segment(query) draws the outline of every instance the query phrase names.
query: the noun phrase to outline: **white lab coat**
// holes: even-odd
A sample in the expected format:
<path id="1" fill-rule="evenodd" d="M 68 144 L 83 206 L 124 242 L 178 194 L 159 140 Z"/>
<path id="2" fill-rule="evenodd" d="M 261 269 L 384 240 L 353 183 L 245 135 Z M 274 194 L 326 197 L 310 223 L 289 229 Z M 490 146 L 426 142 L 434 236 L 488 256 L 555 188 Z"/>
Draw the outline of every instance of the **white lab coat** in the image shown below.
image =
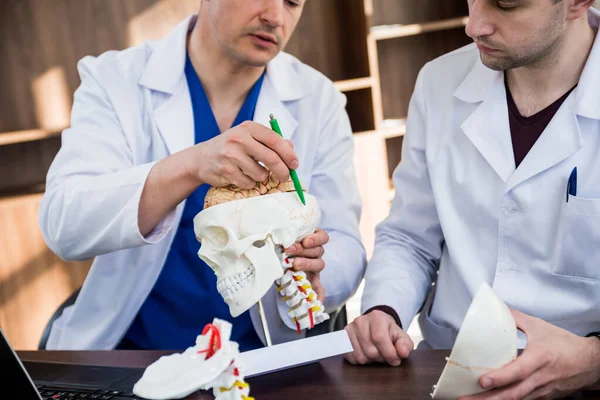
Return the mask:
<path id="1" fill-rule="evenodd" d="M 187 33 L 197 19 L 193 15 L 180 24 L 163 40 L 118 52 L 113 50 L 96 58 L 88 57 L 81 60 L 78 67 L 82 82 L 75 94 L 71 126 L 62 133 L 62 146 L 48 173 L 46 192 L 40 206 L 39 221 L 43 235 L 49 247 L 62 258 L 69 260 L 96 258 L 74 306 L 67 308 L 53 326 L 48 343 L 48 349 L 112 349 L 121 340 L 153 286 L 161 270 L 180 220 L 184 204 L 180 204 L 146 237 L 141 236 L 137 224 L 138 205 L 145 180 L 155 162 L 194 144 L 193 115 L 188 88 L 184 73 Z M 321 74 L 287 54 L 282 53 L 269 63 L 255 112 L 255 121 L 268 126 L 269 113 L 276 115 L 285 137 L 293 141 L 300 161 L 299 179 L 318 200 L 322 211 L 321 227 L 331 235 L 324 257 L 326 268 L 321 275 L 327 298 L 325 304 L 328 311 L 338 307 L 354 293 L 363 275 L 366 261 L 359 234 L 360 198 L 355 179 L 352 132 L 345 108 L 345 97 Z M 300 337 L 287 314 L 287 306 L 272 288 L 263 299 L 273 343 L 280 343 Z M 258 334 L 265 341 L 257 309 L 252 307 L 251 317 Z M 203 307 L 201 303 L 189 307 Z"/>
<path id="2" fill-rule="evenodd" d="M 515 170 L 503 74 L 484 67 L 474 43 L 426 64 L 420 73 L 410 105 L 401 163 L 393 174 L 396 193 L 388 218 L 378 226 L 374 254 L 368 265 L 362 305 L 363 311 L 378 305 L 388 305 L 397 311 L 405 330 L 427 299 L 418 319 L 424 339 L 432 348 L 451 348 L 473 296 L 482 282 L 488 282 L 507 305 L 580 335 L 600 330 L 600 40 L 598 36 L 578 86 L 569 96 L 520 166 Z M 566 201 L 567 181 L 574 166 L 578 168 L 578 194 Z M 592 9 L 590 22 L 597 28 L 600 14 Z M 524 337 L 520 334 L 519 346 L 524 347 Z"/>

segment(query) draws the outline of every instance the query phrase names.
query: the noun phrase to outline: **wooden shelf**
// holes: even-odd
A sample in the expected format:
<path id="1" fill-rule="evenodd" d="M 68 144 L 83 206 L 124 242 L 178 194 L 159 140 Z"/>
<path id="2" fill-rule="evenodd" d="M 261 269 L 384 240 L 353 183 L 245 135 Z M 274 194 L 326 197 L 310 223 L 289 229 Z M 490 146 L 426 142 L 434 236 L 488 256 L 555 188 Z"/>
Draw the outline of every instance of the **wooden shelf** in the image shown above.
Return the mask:
<path id="1" fill-rule="evenodd" d="M 353 132 L 354 135 L 367 136 L 377 136 L 378 132 L 374 130 L 370 130 L 372 131 L 363 131 Z"/>
<path id="2" fill-rule="evenodd" d="M 365 77 L 363 78 L 352 79 L 334 82 L 335 87 L 342 92 L 346 92 L 363 89 L 371 88 L 373 84 L 373 79 L 370 77 Z"/>
<path id="3" fill-rule="evenodd" d="M 0 133 L 0 146 L 22 143 L 33 141 L 46 139 L 58 136 L 62 133 L 62 130 L 54 131 L 49 131 L 41 129 L 34 129 L 30 130 L 16 131 L 10 132 Z"/>
<path id="4" fill-rule="evenodd" d="M 403 137 L 404 136 L 406 132 L 405 128 L 398 128 L 396 129 L 384 129 L 380 131 L 381 134 L 384 139 L 390 139 L 394 138 Z"/>
<path id="5" fill-rule="evenodd" d="M 468 17 L 460 17 L 439 21 L 406 25 L 396 24 L 398 25 L 391 25 L 375 26 L 370 28 L 370 34 L 373 39 L 378 41 L 383 40 L 418 35 L 423 33 L 440 31 L 465 27 L 468 21 Z"/>
<path id="6" fill-rule="evenodd" d="M 406 119 L 397 119 L 393 120 L 382 121 L 381 126 L 380 133 L 383 139 L 390 139 L 404 136 L 406 132 Z"/>

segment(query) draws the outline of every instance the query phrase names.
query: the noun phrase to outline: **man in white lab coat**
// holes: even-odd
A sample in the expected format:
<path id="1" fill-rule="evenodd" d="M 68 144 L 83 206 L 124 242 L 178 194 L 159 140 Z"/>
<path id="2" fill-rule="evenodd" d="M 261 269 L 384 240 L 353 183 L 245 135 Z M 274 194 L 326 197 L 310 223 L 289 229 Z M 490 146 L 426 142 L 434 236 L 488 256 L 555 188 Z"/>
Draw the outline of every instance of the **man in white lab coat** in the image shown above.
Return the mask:
<path id="1" fill-rule="evenodd" d="M 483 281 L 488 283 L 513 311 L 525 351 L 514 363 L 481 377 L 482 388 L 495 389 L 477 398 L 533 398 L 564 395 L 575 389 L 596 383 L 600 377 L 600 340 L 592 335 L 600 330 L 600 41 L 597 35 L 600 13 L 591 8 L 592 0 L 469 0 L 470 17 L 466 32 L 476 42 L 429 63 L 420 72 L 410 106 L 401 162 L 394 174 L 396 195 L 388 218 L 378 226 L 375 251 L 367 269 L 361 316 L 347 328 L 355 351 L 346 356 L 352 363 L 385 362 L 397 366 L 414 349 L 411 339 L 401 328 L 407 329 L 417 312 L 425 346 L 451 349 L 471 300 Z"/>
<path id="2" fill-rule="evenodd" d="M 52 328 L 47 349 L 182 349 L 192 345 L 205 324 L 217 317 L 233 321 L 233 337 L 244 351 L 262 346 L 266 341 L 256 306 L 233 320 L 217 289 L 215 273 L 196 256 L 200 245 L 193 233 L 193 217 L 201 210 L 208 187 L 234 184 L 247 190 L 268 176 L 267 167 L 281 180 L 289 180 L 289 169 L 296 169 L 303 186 L 316 197 L 322 210 L 321 229 L 285 251 L 294 257 L 295 268 L 306 272 L 328 311 L 339 308 L 355 291 L 364 273 L 365 253 L 359 237 L 360 198 L 355 178 L 351 127 L 345 109 L 345 98 L 325 76 L 281 51 L 299 20 L 305 0 L 204 0 L 199 3 L 199 13 L 184 20 L 163 40 L 80 60 L 81 85 L 75 93 L 71 127 L 62 133 L 62 146 L 48 173 L 46 192 L 41 203 L 39 221 L 47 245 L 65 260 L 96 258 L 74 306 L 67 308 Z M 274 344 L 301 338 L 287 313 L 287 307 L 272 287 L 262 300 Z M 267 127 L 271 112 L 278 119 L 284 139 Z"/>

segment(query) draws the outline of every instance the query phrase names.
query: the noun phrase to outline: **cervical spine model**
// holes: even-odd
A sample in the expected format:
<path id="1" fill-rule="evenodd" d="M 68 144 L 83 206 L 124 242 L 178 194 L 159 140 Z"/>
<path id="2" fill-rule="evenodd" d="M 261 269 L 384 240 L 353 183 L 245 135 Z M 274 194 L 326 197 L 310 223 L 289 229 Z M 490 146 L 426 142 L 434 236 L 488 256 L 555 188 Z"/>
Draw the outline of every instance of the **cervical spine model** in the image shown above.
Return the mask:
<path id="1" fill-rule="evenodd" d="M 194 218 L 194 227 L 197 238 L 202 244 L 198 254 L 217 275 L 217 289 L 228 306 L 233 317 L 237 317 L 261 300 L 275 282 L 283 299 L 290 308 L 288 314 L 290 319 L 284 322 L 291 328 L 300 331 L 312 328 L 317 324 L 329 318 L 304 273 L 291 270 L 292 262 L 283 255 L 283 249 L 314 233 L 320 222 L 320 211 L 315 197 L 307 194 L 305 206 L 300 202 L 292 182 L 280 182 L 271 174 L 270 179 L 258 184 L 254 190 L 243 190 L 233 186 L 222 188 L 211 188 L 206 196 L 204 210 Z"/>
<path id="2" fill-rule="evenodd" d="M 320 323 L 329 319 L 329 315 L 324 312 L 324 308 L 313 289 L 304 272 L 297 272 L 293 270 L 291 260 L 282 253 L 282 267 L 285 271 L 283 277 L 275 281 L 277 287 L 277 291 L 283 296 L 282 300 L 290 307 L 289 314 L 296 326 L 298 333 L 305 329 L 312 329 L 315 325 Z"/>
<path id="3" fill-rule="evenodd" d="M 134 385 L 133 394 L 147 399 L 156 400 L 181 399 L 199 390 L 212 390 L 216 400 L 255 400 L 249 394 L 249 385 L 245 382 L 238 356 L 238 344 L 229 340 L 232 326 L 229 322 L 218 319 L 214 319 L 212 324 L 207 325 L 197 338 L 195 346 L 189 348 L 184 352 L 161 357 L 147 368 L 139 381 Z"/>

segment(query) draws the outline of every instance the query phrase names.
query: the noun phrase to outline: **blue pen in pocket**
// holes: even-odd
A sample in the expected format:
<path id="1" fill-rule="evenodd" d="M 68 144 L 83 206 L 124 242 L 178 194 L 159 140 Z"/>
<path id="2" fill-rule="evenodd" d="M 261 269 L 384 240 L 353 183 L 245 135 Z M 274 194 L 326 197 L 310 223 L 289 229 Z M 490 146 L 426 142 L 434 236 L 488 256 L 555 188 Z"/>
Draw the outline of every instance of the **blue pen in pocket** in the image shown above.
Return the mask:
<path id="1" fill-rule="evenodd" d="M 576 196 L 577 192 L 577 167 L 575 167 L 572 171 L 569 177 L 567 188 L 567 193 L 566 200 L 568 203 L 569 197 L 569 195 L 574 196 Z"/>

